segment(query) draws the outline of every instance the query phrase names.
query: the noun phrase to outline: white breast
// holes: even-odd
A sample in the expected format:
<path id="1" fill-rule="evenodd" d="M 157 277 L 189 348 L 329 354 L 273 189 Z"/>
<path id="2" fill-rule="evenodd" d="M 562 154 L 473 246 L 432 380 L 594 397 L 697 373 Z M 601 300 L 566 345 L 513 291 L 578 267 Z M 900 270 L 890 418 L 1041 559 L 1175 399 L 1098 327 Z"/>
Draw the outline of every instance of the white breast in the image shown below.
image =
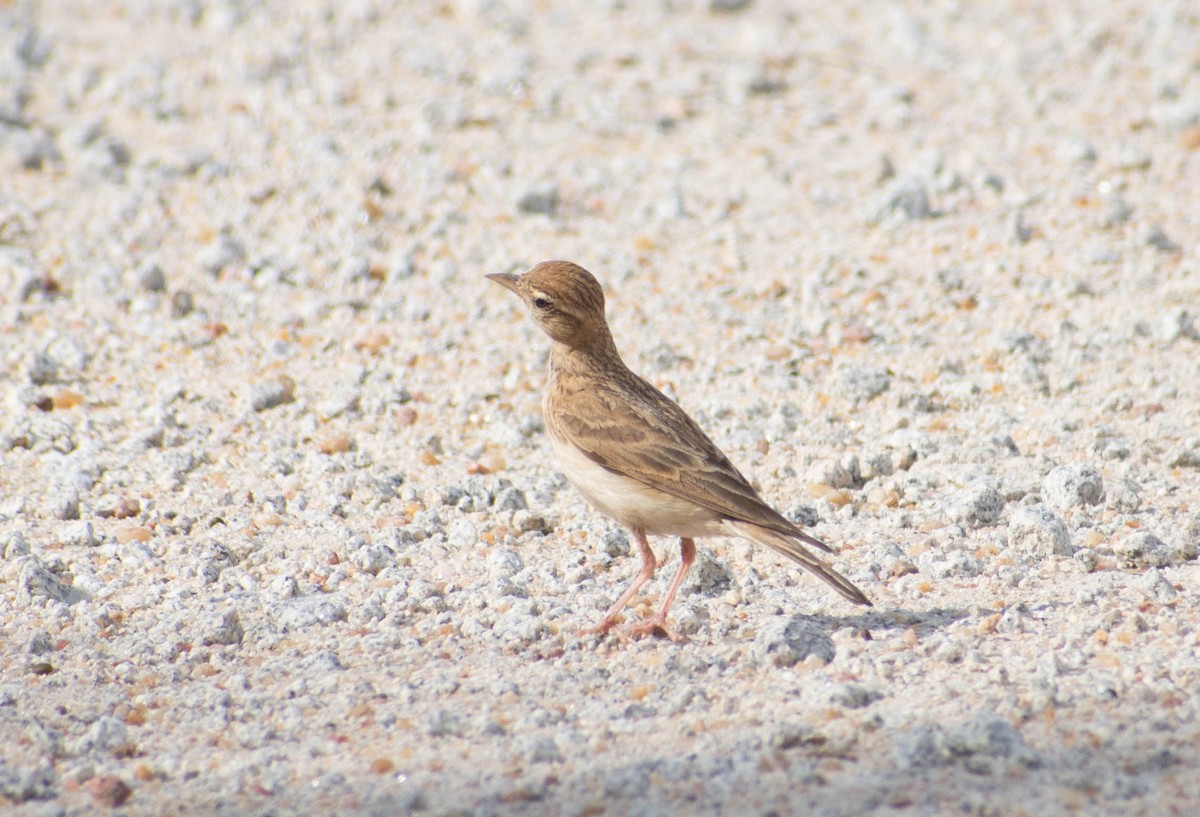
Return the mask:
<path id="1" fill-rule="evenodd" d="M 731 535 L 723 529 L 718 516 L 711 510 L 647 486 L 635 480 L 609 471 L 590 459 L 574 446 L 558 440 L 550 433 L 550 438 L 565 475 L 588 501 L 599 510 L 627 527 L 640 529 L 650 535 L 670 535 L 690 538 L 704 536 Z"/>

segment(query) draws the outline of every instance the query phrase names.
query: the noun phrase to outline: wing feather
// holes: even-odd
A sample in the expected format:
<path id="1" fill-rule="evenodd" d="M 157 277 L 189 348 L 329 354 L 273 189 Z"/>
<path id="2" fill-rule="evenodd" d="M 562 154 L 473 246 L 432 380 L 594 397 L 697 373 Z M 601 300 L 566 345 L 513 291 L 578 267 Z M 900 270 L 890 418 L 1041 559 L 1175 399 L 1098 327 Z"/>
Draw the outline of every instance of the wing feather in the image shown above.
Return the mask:
<path id="1" fill-rule="evenodd" d="M 685 411 L 646 380 L 625 369 L 619 378 L 553 378 L 545 400 L 547 430 L 562 441 L 575 445 L 588 457 L 607 469 L 669 494 L 710 509 L 723 518 L 758 525 L 832 553 L 827 545 L 808 535 L 766 504 L 746 479 Z M 579 383 L 579 389 L 572 389 L 569 383 Z"/>

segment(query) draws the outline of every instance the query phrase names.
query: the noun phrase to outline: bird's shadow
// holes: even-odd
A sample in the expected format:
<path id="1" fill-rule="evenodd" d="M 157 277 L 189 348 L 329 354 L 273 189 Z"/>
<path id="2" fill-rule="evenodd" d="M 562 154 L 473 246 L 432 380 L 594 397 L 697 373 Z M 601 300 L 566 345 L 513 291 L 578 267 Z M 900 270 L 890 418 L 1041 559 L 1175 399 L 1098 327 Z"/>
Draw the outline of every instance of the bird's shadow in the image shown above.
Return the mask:
<path id="1" fill-rule="evenodd" d="M 868 633 L 879 630 L 914 630 L 918 637 L 924 637 L 943 628 L 952 623 L 971 616 L 969 609 L 957 608 L 937 608 L 929 610 L 915 610 L 900 608 L 876 609 L 851 615 L 799 614 L 794 617 L 810 622 L 815 627 L 830 632 L 847 629 Z"/>

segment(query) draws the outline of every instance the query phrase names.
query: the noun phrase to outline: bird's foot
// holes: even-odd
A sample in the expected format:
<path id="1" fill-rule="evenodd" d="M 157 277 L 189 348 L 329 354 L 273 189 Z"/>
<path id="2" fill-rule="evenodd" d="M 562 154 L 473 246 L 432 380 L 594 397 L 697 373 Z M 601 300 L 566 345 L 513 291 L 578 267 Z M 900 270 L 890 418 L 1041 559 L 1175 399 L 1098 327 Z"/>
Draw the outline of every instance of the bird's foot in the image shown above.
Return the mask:
<path id="1" fill-rule="evenodd" d="M 674 642 L 678 643 L 684 641 L 684 637 L 675 632 L 667 626 L 665 614 L 659 613 L 629 625 L 618 632 L 618 636 L 624 641 L 629 641 L 636 637 L 661 633 Z"/>
<path id="2" fill-rule="evenodd" d="M 614 630 L 618 638 L 624 643 L 629 643 L 638 637 L 660 633 L 672 641 L 677 643 L 687 640 L 682 636 L 676 633 L 666 625 L 666 617 L 661 614 L 656 614 L 649 617 L 623 627 L 616 627 L 622 621 L 620 617 L 605 618 L 595 626 L 584 628 L 579 631 L 579 637 L 584 637 L 594 635 L 602 635 Z"/>
<path id="3" fill-rule="evenodd" d="M 613 629 L 622 620 L 617 616 L 603 618 L 597 625 L 581 629 L 577 635 L 581 638 L 594 635 L 604 635 Z"/>

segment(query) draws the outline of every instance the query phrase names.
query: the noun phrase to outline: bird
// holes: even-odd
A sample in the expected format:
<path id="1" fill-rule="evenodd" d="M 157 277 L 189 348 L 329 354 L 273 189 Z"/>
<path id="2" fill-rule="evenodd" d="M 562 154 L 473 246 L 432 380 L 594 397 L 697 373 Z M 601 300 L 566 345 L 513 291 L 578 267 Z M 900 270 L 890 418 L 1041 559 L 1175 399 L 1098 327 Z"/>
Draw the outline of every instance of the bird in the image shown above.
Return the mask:
<path id="1" fill-rule="evenodd" d="M 548 379 L 542 405 L 545 427 L 564 474 L 593 507 L 630 530 L 641 557 L 641 571 L 595 626 L 582 630 L 580 635 L 605 634 L 623 623 L 622 611 L 659 567 L 647 536 L 677 536 L 680 540 L 681 563 L 656 614 L 616 630 L 623 642 L 638 636 L 660 633 L 675 641 L 683 640 L 667 625 L 667 613 L 696 555 L 695 538 L 741 536 L 790 558 L 855 604 L 872 606 L 866 595 L 808 548 L 834 553 L 828 545 L 807 533 L 769 506 L 730 460 L 679 405 L 624 364 L 607 323 L 603 288 L 592 274 L 572 261 L 550 260 L 538 264 L 523 274 L 494 273 L 484 276 L 518 295 L 552 344 Z"/>

